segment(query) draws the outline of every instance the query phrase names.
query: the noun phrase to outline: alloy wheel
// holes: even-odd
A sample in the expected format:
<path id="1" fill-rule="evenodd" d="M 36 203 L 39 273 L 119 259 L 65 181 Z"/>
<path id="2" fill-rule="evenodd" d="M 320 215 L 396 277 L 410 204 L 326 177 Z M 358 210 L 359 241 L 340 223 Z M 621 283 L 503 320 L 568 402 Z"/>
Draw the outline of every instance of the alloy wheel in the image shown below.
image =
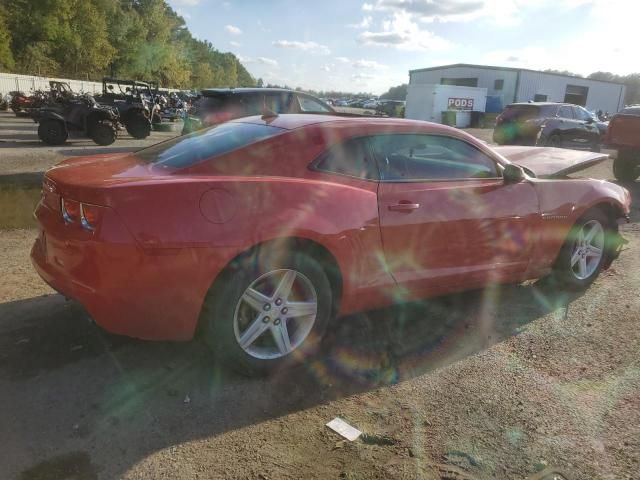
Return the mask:
<path id="1" fill-rule="evenodd" d="M 581 226 L 577 234 L 571 256 L 571 270 L 574 276 L 581 281 L 591 277 L 600 265 L 604 252 L 605 234 L 602 225 L 596 220 L 590 220 Z"/>
<path id="2" fill-rule="evenodd" d="M 250 284 L 241 297 L 236 306 L 233 324 L 236 341 L 247 354 L 258 359 L 276 359 L 288 355 L 302 344 L 313 328 L 317 314 L 317 296 L 315 288 L 308 278 L 301 273 L 291 269 L 278 269 L 264 274 Z"/>

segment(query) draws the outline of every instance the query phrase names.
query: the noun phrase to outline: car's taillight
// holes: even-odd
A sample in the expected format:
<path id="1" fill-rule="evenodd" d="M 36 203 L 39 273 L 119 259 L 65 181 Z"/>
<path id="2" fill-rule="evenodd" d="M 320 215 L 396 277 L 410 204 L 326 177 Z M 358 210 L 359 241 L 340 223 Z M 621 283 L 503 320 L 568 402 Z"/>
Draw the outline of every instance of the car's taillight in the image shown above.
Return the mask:
<path id="1" fill-rule="evenodd" d="M 68 224 L 79 223 L 83 229 L 90 231 L 95 231 L 100 222 L 102 214 L 102 207 L 79 202 L 78 201 L 61 198 L 61 210 L 64 221 Z"/>
<path id="2" fill-rule="evenodd" d="M 71 223 L 76 222 L 80 220 L 80 203 L 76 201 L 62 198 L 61 201 L 61 210 L 63 218 L 66 223 Z"/>
<path id="3" fill-rule="evenodd" d="M 99 223 L 101 215 L 101 208 L 96 206 L 87 204 L 81 203 L 80 207 L 81 209 L 81 221 L 82 227 L 90 231 L 94 231 Z"/>

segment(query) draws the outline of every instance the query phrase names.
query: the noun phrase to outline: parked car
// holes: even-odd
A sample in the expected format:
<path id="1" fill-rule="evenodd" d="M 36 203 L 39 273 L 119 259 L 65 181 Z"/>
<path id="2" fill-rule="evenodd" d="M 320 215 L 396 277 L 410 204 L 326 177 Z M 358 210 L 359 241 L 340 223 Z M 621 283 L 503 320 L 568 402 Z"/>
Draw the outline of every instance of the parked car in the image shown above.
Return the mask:
<path id="1" fill-rule="evenodd" d="M 404 301 L 481 287 L 488 284 L 520 282 L 549 275 L 563 288 L 584 289 L 617 257 L 621 240 L 616 222 L 629 216 L 630 194 L 624 187 L 598 180 L 553 178 L 554 163 L 559 176 L 583 157 L 591 159 L 608 155 L 574 151 L 554 152 L 553 161 L 544 163 L 546 180 L 535 178 L 539 160 L 528 161 L 520 146 L 516 164 L 461 130 L 425 122 L 385 118 L 349 118 L 326 115 L 264 115 L 234 120 L 184 137 L 178 137 L 133 153 L 67 159 L 45 173 L 42 198 L 35 212 L 41 230 L 30 254 L 37 272 L 51 287 L 83 304 L 97 324 L 114 333 L 155 340 L 188 340 L 198 332 L 225 363 L 252 373 L 268 373 L 283 366 L 304 361 L 318 345 L 331 318 Z M 529 148 L 534 156 L 542 149 Z"/>
<path id="2" fill-rule="evenodd" d="M 598 122 L 586 109 L 576 105 L 561 103 L 539 102 L 509 104 L 497 118 L 493 136 L 494 141 L 501 145 L 509 144 L 522 145 L 540 145 L 598 151 L 600 147 L 602 131 L 606 131 L 606 123 L 599 129 Z"/>
<path id="3" fill-rule="evenodd" d="M 632 106 L 624 109 L 621 113 L 613 116 L 609 123 L 609 127 L 604 138 L 604 144 L 618 151 L 613 165 L 614 176 L 621 181 L 635 181 L 640 175 L 640 107 L 636 106 Z"/>
<path id="4" fill-rule="evenodd" d="M 640 105 L 631 105 L 626 107 L 620 112 L 618 113 L 623 114 L 624 114 L 640 116 Z"/>
<path id="5" fill-rule="evenodd" d="M 209 126 L 215 125 L 232 119 L 264 113 L 331 113 L 335 112 L 332 107 L 319 99 L 304 93 L 291 90 L 275 88 L 236 88 L 232 89 L 206 89 L 201 91 L 201 98 L 197 102 L 195 107 L 185 120 L 182 133 L 185 134 Z"/>

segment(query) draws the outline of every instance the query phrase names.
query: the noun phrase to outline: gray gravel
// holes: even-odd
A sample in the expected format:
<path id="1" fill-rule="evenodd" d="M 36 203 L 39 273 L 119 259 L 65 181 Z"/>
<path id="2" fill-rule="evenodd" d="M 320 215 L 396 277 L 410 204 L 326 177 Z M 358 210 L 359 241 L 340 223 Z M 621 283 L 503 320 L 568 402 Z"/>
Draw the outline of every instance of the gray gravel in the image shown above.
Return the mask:
<path id="1" fill-rule="evenodd" d="M 636 479 L 640 461 L 640 317 L 640 183 L 628 185 L 634 197 L 633 223 L 623 229 L 630 242 L 618 261 L 583 294 L 565 294 L 539 282 L 477 291 L 344 318 L 330 331 L 322 357 L 304 370 L 283 373 L 267 380 L 250 380 L 236 376 L 212 360 L 203 345 L 141 342 L 107 335 L 90 325 L 82 307 L 55 294 L 40 281 L 29 266 L 28 251 L 36 230 L 0 230 L 0 405 L 2 409 L 0 478 L 53 479 L 267 478 L 439 479 L 442 463 L 480 479 L 521 479 L 546 466 L 557 466 L 575 479 Z M 391 439 L 391 445 L 343 442 L 323 425 L 337 415 L 375 438 Z M 611 163 L 607 162 L 582 174 L 611 179 Z"/>

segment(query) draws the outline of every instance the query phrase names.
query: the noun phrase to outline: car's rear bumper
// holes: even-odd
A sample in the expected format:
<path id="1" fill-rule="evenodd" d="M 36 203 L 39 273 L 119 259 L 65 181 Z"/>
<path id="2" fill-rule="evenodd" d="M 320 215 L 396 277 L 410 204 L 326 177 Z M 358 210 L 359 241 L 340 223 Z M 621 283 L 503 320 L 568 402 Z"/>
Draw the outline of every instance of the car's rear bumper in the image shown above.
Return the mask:
<path id="1" fill-rule="evenodd" d="M 36 216 L 41 226 L 40 234 L 31 251 L 32 262 L 38 274 L 56 291 L 81 303 L 99 326 L 112 333 L 152 340 L 186 340 L 192 338 L 195 332 L 204 298 L 211 283 L 215 260 L 207 248 L 198 253 L 190 249 L 166 249 L 144 250 L 135 242 L 114 211 L 104 217 L 102 227 L 93 234 L 65 225 L 63 220 L 46 206 L 40 205 L 36 211 Z M 204 262 L 210 262 L 207 269 L 202 268 Z"/>

